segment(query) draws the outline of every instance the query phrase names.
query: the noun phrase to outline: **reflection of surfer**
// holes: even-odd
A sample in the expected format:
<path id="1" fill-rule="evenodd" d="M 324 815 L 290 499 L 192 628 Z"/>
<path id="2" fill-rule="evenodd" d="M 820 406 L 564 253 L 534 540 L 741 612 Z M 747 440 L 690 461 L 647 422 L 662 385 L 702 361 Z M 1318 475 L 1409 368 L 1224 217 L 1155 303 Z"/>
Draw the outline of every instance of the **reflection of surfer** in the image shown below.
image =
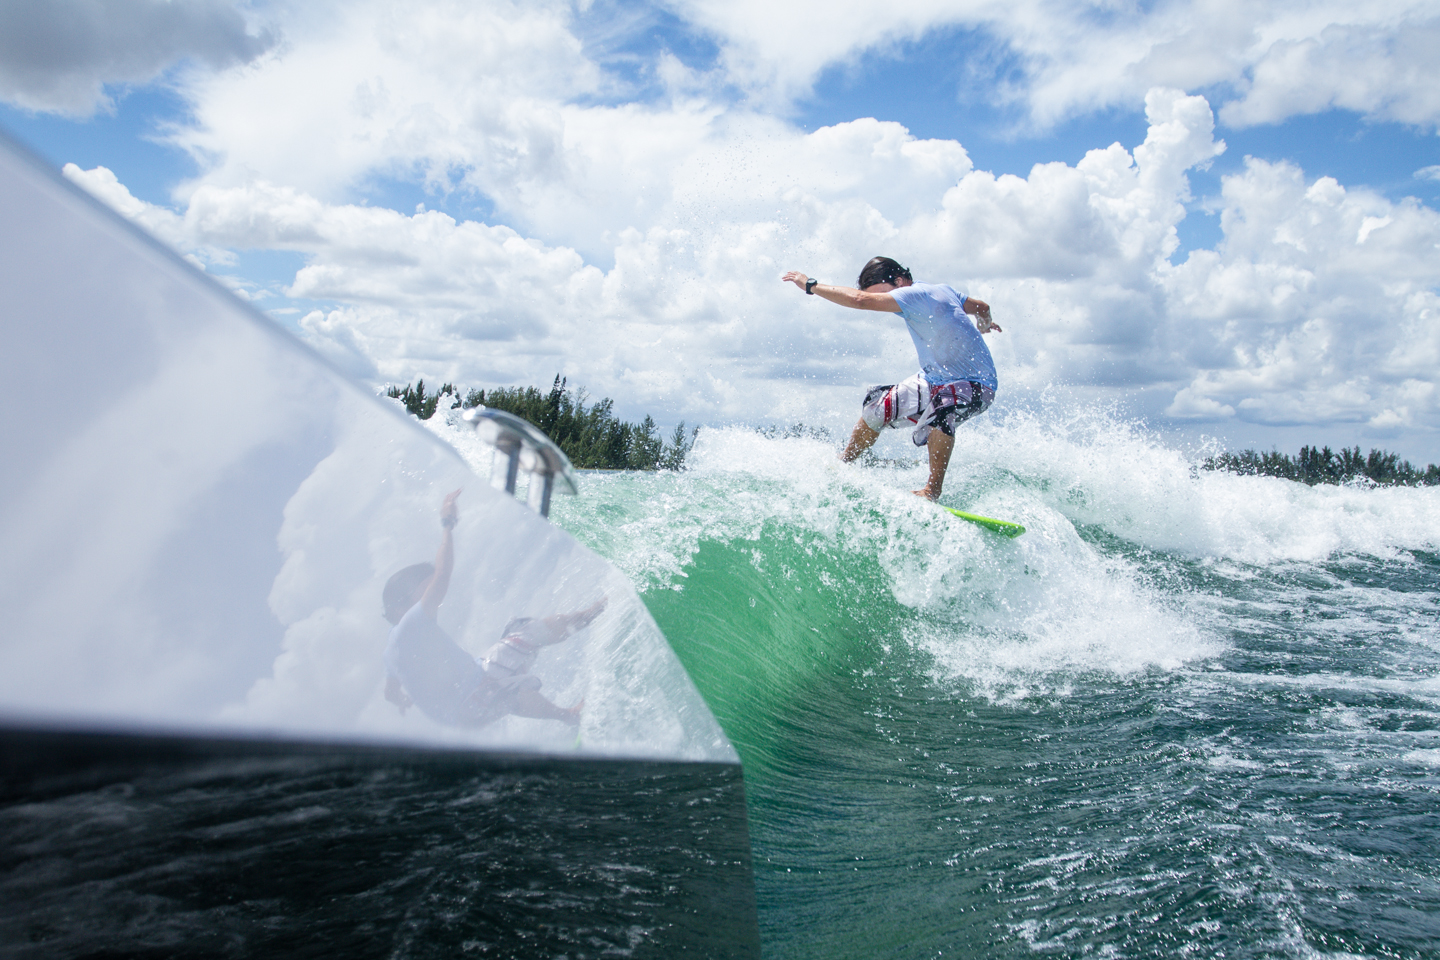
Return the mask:
<path id="1" fill-rule="evenodd" d="M 384 696 L 403 711 L 413 704 L 434 721 L 451 726 L 480 727 L 508 714 L 578 724 L 583 701 L 565 710 L 539 694 L 540 680 L 529 673 L 539 647 L 562 642 L 574 631 L 592 622 L 605 608 L 606 598 L 572 614 L 554 615 L 540 619 L 518 618 L 508 623 L 500 639 L 478 663 L 438 626 L 437 613 L 448 589 L 454 561 L 453 529 L 458 521 L 457 490 L 446 497 L 441 509 L 442 541 L 433 564 L 421 563 L 402 569 L 391 577 L 383 590 L 384 616 L 393 626 L 384 656 L 388 674 Z"/>
<path id="2" fill-rule="evenodd" d="M 863 401 L 861 417 L 841 458 L 849 463 L 876 442 L 882 428 L 914 423 L 913 442 L 928 449 L 929 475 L 925 488 L 913 492 L 933 500 L 939 499 L 958 424 L 984 411 L 993 401 L 998 384 L 993 360 L 981 334 L 1002 330 L 991 318 L 989 305 L 944 285 L 913 283 L 910 271 L 888 257 L 875 257 L 863 267 L 855 289 L 819 283 L 800 272 L 787 272 L 781 279 L 831 302 L 858 309 L 902 314 L 909 329 L 923 370 L 900 384 L 871 387 Z M 973 326 L 967 315 L 978 317 Z"/>

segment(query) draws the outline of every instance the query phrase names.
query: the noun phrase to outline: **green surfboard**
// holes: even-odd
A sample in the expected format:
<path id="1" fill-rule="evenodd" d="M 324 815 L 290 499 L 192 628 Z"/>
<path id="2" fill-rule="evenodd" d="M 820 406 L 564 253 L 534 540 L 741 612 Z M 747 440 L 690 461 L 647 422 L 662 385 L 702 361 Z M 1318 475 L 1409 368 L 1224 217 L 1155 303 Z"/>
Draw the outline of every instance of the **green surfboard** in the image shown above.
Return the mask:
<path id="1" fill-rule="evenodd" d="M 1019 524 L 969 513 L 948 507 L 942 507 L 959 518 L 976 524 L 992 531 L 1012 538 L 1017 537 L 1026 532 L 1026 528 Z"/>

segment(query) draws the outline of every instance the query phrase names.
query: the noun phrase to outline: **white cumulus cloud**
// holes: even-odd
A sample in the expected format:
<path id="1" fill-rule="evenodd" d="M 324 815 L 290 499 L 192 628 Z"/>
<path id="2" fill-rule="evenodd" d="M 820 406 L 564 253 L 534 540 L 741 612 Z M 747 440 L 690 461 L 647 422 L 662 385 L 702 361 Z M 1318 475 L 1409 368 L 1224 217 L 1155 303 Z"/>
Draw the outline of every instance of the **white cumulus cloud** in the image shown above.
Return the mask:
<path id="1" fill-rule="evenodd" d="M 1440 241 L 1440 215 L 1411 199 L 1396 203 L 1367 190 L 1348 190 L 1328 176 L 1308 183 L 1299 167 L 1249 160 L 1244 172 L 1224 179 L 1222 221 L 1226 238 L 1217 250 L 1196 252 L 1169 278 L 1170 289 L 1197 322 L 1195 355 L 1211 357 L 1183 393 L 1194 402 L 1200 398 L 1235 407 L 1242 417 L 1270 423 L 1374 422 L 1392 427 L 1398 422 L 1434 429 L 1439 411 L 1433 386 L 1440 359 L 1440 300 L 1435 291 L 1440 275 L 1434 254 Z"/>
<path id="2" fill-rule="evenodd" d="M 251 61 L 275 44 L 274 34 L 263 28 L 253 32 L 234 4 L 223 0 L 9 0 L 0 6 L 0 99 L 27 109 L 84 117 L 114 105 L 104 88 L 111 84 L 145 84 L 176 63 L 191 60 L 213 69 Z"/>
<path id="3" fill-rule="evenodd" d="M 545 381 L 557 371 L 623 404 L 693 421 L 844 415 L 858 386 L 909 373 L 914 357 L 900 325 L 791 294 L 776 278 L 788 266 L 843 283 L 877 251 L 896 256 L 925 278 L 961 283 L 993 303 L 1008 332 L 991 338 L 1006 387 L 1037 389 L 1059 381 L 1103 397 L 1139 396 L 1150 412 L 1179 418 L 1276 424 L 1340 422 L 1433 429 L 1439 419 L 1432 383 L 1440 353 L 1435 294 L 1440 217 L 1414 201 L 1397 202 L 1283 165 L 1254 161 L 1223 183 L 1221 244 L 1172 265 L 1189 190 L 1186 171 L 1222 151 L 1204 99 L 1157 88 L 1145 98 L 1151 126 L 1144 144 L 1094 149 L 1076 165 L 1041 164 L 1023 179 L 975 170 L 959 143 L 915 140 L 896 124 L 862 120 L 804 134 L 759 116 L 700 127 L 677 163 L 670 143 L 651 162 L 666 175 L 639 188 L 655 192 L 650 213 L 614 236 L 579 230 L 593 244 L 605 243 L 613 265 L 598 265 L 575 248 L 500 225 L 323 201 L 295 189 L 257 181 L 238 186 L 200 184 L 180 215 L 137 201 L 105 170 L 67 172 L 132 217 L 189 250 L 288 249 L 307 256 L 288 293 L 337 305 L 307 315 L 302 324 L 312 342 L 348 368 L 373 380 L 446 379 L 481 385 Z M 562 198 L 576 189 L 563 180 L 551 188 Z"/>

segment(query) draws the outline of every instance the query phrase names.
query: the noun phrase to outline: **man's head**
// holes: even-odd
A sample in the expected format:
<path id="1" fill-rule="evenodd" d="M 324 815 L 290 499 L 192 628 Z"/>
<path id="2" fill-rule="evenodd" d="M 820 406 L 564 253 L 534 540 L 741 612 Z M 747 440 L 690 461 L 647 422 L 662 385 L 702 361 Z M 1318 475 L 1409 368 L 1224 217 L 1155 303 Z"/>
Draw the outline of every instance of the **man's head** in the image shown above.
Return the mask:
<path id="1" fill-rule="evenodd" d="M 887 289 L 877 292 L 887 292 L 891 289 L 910 285 L 913 281 L 910 271 L 891 258 L 878 256 L 871 259 L 863 268 L 857 281 L 857 287 L 864 291 L 871 287 L 884 285 Z"/>
<path id="2" fill-rule="evenodd" d="M 435 571 L 434 564 L 427 562 L 423 562 L 402 569 L 394 574 L 387 582 L 382 592 L 383 614 L 384 618 L 393 625 L 398 623 L 407 611 L 423 598 L 425 590 Z"/>

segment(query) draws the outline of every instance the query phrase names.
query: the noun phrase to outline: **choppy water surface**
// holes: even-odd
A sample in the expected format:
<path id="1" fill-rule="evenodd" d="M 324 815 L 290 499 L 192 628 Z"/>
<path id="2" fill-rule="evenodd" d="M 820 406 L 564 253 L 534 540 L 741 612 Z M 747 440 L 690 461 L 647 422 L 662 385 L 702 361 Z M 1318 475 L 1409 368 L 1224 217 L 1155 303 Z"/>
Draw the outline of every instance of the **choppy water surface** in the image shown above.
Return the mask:
<path id="1" fill-rule="evenodd" d="M 741 780 L 734 764 L 545 758 L 394 747 L 0 727 L 0 956 L 8 958 L 334 958 L 429 960 L 460 957 L 668 958 L 683 955 L 750 960 L 758 955 Z"/>
<path id="2" fill-rule="evenodd" d="M 945 503 L 1025 523 L 1031 532 L 1012 542 L 952 519 L 905 493 L 923 480 L 919 468 L 841 468 L 826 443 L 761 438 L 740 430 L 705 432 L 685 474 L 587 476 L 584 496 L 557 506 L 555 519 L 630 574 L 745 760 L 762 938 L 768 958 L 1032 956 L 1422 957 L 1440 954 L 1440 583 L 1440 489 L 1308 488 L 1283 481 L 1197 472 L 1187 458 L 1130 429 L 1105 423 L 1064 427 L 1020 419 L 973 428 L 957 451 Z"/>

